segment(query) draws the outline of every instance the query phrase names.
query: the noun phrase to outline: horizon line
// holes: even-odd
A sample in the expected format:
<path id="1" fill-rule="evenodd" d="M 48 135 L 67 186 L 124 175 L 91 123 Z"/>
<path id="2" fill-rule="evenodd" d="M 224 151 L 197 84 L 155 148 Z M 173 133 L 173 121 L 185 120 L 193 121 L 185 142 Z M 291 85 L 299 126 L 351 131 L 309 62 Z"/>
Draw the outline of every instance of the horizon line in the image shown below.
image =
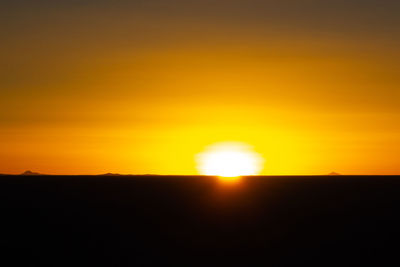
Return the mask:
<path id="1" fill-rule="evenodd" d="M 188 176 L 211 177 L 220 177 L 217 175 L 213 175 L 191 174 L 152 174 L 148 173 L 142 174 L 130 174 L 112 173 L 90 174 L 53 174 L 33 172 L 29 171 L 26 171 L 22 173 L 0 173 L 1 176 Z M 343 176 L 400 176 L 400 174 L 345 174 L 332 172 L 325 174 L 271 174 L 249 175 L 242 175 L 237 177 L 264 177 L 285 176 Z"/>

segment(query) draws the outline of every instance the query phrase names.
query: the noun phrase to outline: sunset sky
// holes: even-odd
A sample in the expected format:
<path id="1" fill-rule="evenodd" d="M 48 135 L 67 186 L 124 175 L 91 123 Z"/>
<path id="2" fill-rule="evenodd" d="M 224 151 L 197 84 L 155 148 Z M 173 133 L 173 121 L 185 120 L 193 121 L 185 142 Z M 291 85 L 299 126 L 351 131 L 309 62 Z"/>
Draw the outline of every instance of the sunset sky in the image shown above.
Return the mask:
<path id="1" fill-rule="evenodd" d="M 195 157 L 208 146 L 218 142 L 235 141 L 248 144 L 266 160 L 262 174 L 326 174 L 333 171 L 345 174 L 400 174 L 400 0 L 148 0 L 127 1 L 83 0 L 6 0 L 1 3 L 0 16 L 0 173 L 20 173 L 26 170 L 55 174 L 95 174 L 109 172 L 140 174 L 197 174 Z"/>

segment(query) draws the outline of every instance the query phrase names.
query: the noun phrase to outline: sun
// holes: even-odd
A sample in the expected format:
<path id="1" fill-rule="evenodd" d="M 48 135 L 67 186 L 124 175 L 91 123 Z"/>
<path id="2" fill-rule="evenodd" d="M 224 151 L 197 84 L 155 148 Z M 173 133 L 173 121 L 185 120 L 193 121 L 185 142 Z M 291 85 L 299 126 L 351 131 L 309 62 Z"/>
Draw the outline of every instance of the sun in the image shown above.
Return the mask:
<path id="1" fill-rule="evenodd" d="M 263 167 L 264 160 L 259 154 L 252 150 L 251 146 L 243 143 L 233 142 L 225 142 L 223 143 L 218 143 L 207 147 L 205 151 L 197 155 L 197 165 L 200 173 L 204 175 L 210 175 L 224 177 L 235 177 L 249 175 L 255 175 L 259 174 Z"/>

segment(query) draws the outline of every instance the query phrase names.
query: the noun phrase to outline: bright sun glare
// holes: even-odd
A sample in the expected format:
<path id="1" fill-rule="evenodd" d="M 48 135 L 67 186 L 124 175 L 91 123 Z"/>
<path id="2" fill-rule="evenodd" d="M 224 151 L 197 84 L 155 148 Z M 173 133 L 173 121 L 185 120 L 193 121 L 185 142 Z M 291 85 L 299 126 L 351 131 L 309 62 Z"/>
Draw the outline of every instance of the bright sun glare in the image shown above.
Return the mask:
<path id="1" fill-rule="evenodd" d="M 197 161 L 199 172 L 204 175 L 213 175 L 223 177 L 235 177 L 247 175 L 258 175 L 262 169 L 264 160 L 259 154 L 252 150 L 251 146 L 242 143 L 230 142 L 225 143 L 218 143 L 210 146 L 203 152 L 197 155 Z"/>

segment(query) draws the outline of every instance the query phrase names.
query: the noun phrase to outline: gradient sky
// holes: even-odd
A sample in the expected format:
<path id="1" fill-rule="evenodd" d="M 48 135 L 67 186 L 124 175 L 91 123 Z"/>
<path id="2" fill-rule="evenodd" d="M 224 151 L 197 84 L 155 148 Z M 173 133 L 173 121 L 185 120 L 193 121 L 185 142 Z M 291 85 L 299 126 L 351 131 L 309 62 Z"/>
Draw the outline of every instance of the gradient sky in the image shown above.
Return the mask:
<path id="1" fill-rule="evenodd" d="M 346 174 L 400 174 L 400 1 L 380 0 L 164 0 L 118 1 L 90 0 L 4 0 L 0 5 L 0 173 L 20 173 L 28 169 L 45 173 L 62 174 L 93 174 L 109 172 L 129 173 L 196 174 L 194 157 L 208 145 L 222 141 L 239 141 L 249 144 L 267 160 L 263 174 L 323 174 L 334 171 Z"/>

